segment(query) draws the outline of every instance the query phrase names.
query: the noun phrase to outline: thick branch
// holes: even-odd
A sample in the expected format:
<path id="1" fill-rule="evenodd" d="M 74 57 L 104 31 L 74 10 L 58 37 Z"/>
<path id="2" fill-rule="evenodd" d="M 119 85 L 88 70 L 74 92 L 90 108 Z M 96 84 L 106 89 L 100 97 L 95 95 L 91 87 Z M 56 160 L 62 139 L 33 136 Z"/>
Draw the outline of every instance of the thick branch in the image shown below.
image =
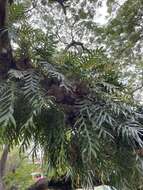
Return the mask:
<path id="1" fill-rule="evenodd" d="M 78 41 L 72 40 L 73 41 L 69 44 L 67 46 L 65 49 L 66 51 L 72 47 L 80 46 L 83 50 L 88 52 L 89 54 L 90 52 L 90 50 L 85 47 L 83 43 Z"/>
<path id="2" fill-rule="evenodd" d="M 4 147 L 1 158 L 0 163 L 0 176 L 1 178 L 5 175 L 6 163 L 9 150 L 9 145 L 4 145 Z"/>
<path id="3" fill-rule="evenodd" d="M 56 0 L 61 6 L 65 15 L 66 15 L 66 8 L 69 7 L 64 4 L 64 3 L 68 0 Z"/>
<path id="4" fill-rule="evenodd" d="M 3 182 L 3 178 L 5 174 L 6 166 L 7 159 L 9 150 L 9 146 L 7 145 L 5 145 L 1 156 L 0 163 L 0 190 L 5 190 L 4 183 Z"/>
<path id="5" fill-rule="evenodd" d="M 139 90 L 141 90 L 143 87 L 143 86 L 140 86 L 138 87 L 131 92 L 131 94 L 133 94 Z"/>
<path id="6" fill-rule="evenodd" d="M 0 29 L 5 27 L 7 20 L 7 8 L 8 0 L 0 0 Z"/>

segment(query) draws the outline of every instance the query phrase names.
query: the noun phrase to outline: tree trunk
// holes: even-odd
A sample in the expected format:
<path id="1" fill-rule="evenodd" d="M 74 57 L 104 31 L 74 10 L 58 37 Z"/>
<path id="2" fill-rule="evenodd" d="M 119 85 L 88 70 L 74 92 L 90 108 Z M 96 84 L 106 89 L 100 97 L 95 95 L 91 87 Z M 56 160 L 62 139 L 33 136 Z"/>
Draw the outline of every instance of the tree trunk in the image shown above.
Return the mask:
<path id="1" fill-rule="evenodd" d="M 12 61 L 12 54 L 10 42 L 9 38 L 7 25 L 8 7 L 8 0 L 0 0 L 0 80 L 6 76 L 9 69 L 11 65 Z M 7 146 L 6 144 L 4 147 L 0 161 L 0 190 L 4 190 L 3 178 L 5 174 L 6 164 L 9 148 L 8 144 Z"/>
<path id="2" fill-rule="evenodd" d="M 0 190 L 4 190 L 5 188 L 4 187 L 3 178 L 5 174 L 6 168 L 6 163 L 8 155 L 9 149 L 9 145 L 4 145 L 4 148 L 1 156 L 0 163 Z"/>
<path id="3" fill-rule="evenodd" d="M 8 0 L 0 0 L 0 79 L 1 79 L 7 76 L 7 73 L 11 67 L 11 65 L 13 65 L 12 53 L 10 41 L 8 32 L 7 21 L 8 15 L 7 17 L 8 13 Z"/>

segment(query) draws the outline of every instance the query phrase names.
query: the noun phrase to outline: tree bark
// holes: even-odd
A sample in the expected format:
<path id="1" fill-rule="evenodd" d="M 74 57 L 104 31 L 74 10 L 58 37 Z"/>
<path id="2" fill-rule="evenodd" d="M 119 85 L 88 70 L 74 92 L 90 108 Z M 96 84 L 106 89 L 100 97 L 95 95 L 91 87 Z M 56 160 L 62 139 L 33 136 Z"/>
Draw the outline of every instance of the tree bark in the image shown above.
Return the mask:
<path id="1" fill-rule="evenodd" d="M 1 156 L 0 163 L 0 190 L 5 190 L 3 180 L 4 174 L 5 176 L 6 169 L 6 165 L 9 149 L 9 145 L 4 145 L 3 151 Z"/>
<path id="2" fill-rule="evenodd" d="M 7 76 L 7 73 L 11 67 L 13 63 L 12 55 L 12 51 L 9 37 L 7 24 L 8 12 L 8 0 L 0 0 L 0 79 L 1 79 Z"/>

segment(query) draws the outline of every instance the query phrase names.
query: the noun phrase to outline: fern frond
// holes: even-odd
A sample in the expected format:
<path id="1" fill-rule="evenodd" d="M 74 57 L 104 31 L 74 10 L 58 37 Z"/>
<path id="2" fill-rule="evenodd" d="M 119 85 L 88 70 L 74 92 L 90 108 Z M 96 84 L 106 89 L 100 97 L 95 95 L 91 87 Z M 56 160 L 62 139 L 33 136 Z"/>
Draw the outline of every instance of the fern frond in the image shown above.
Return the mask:
<path id="1" fill-rule="evenodd" d="M 6 127 L 10 125 L 14 127 L 14 128 L 16 127 L 16 123 L 15 119 L 13 115 L 14 111 L 14 102 L 15 98 L 14 93 L 14 88 L 12 84 L 4 83 L 2 87 L 1 86 L 0 97 L 0 126 L 2 126 Z"/>
<path id="2" fill-rule="evenodd" d="M 86 127 L 89 126 L 94 129 L 97 136 L 101 138 L 107 139 L 107 135 L 109 142 L 113 140 L 117 137 L 116 134 L 122 139 L 127 139 L 125 140 L 129 143 L 127 144 L 131 146 L 134 148 L 138 145 L 141 147 L 143 147 L 141 131 L 143 131 L 142 127 L 138 120 L 136 113 L 132 106 L 129 106 L 128 104 L 121 102 L 118 98 L 114 100 L 114 98 L 110 97 L 110 96 L 102 99 L 102 96 L 98 97 L 97 98 L 95 93 L 95 97 L 93 96 L 88 98 L 81 101 L 76 105 L 80 112 L 76 125 L 77 129 L 78 128 L 84 124 Z"/>
<path id="3" fill-rule="evenodd" d="M 42 87 L 40 83 L 41 81 L 41 77 L 39 73 L 35 71 L 31 71 L 25 75 L 24 78 L 24 85 L 23 90 L 25 97 L 33 107 L 37 108 L 38 107 L 39 109 L 43 107 L 49 108 L 49 105 L 52 104 L 53 104 L 51 99 L 49 98 L 51 97 L 46 97 L 46 93 Z"/>
<path id="4" fill-rule="evenodd" d="M 128 121 L 122 124 L 118 127 L 118 132 L 119 136 L 121 133 L 122 138 L 128 142 L 128 144 L 132 145 L 134 147 L 140 146 L 142 149 L 143 145 L 142 137 L 143 135 L 142 136 L 143 132 L 143 129 L 140 123 L 136 121 Z"/>
<path id="5" fill-rule="evenodd" d="M 24 78 L 24 77 L 27 73 L 27 71 L 23 71 L 12 69 L 10 70 L 9 70 L 8 74 L 10 79 L 17 78 L 15 79 L 20 79 Z"/>
<path id="6" fill-rule="evenodd" d="M 21 139 L 21 143 L 19 144 L 21 144 L 20 148 L 22 152 L 26 151 L 30 146 L 32 141 L 33 141 L 33 138 L 32 131 L 34 132 L 36 128 L 36 126 L 34 122 L 34 113 L 32 114 L 31 115 L 21 127 L 20 134 L 19 138 Z"/>

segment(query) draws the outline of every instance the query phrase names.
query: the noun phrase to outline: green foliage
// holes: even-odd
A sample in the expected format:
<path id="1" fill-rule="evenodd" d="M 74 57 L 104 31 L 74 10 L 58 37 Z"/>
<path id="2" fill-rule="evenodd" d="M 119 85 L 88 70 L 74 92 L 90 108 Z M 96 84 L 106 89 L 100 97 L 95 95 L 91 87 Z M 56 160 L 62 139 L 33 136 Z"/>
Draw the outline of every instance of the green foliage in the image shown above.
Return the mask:
<path id="1" fill-rule="evenodd" d="M 51 61 L 51 58 L 55 50 L 56 44 L 56 42 L 50 34 L 45 33 L 39 29 L 33 29 L 27 22 L 20 27 L 19 32 L 18 38 L 15 38 L 15 42 L 19 47 L 17 48 L 15 53 L 17 58 L 23 57 L 28 58 L 33 60 L 33 62 L 37 61 L 38 60 L 36 59 L 41 60 Z"/>
<path id="2" fill-rule="evenodd" d="M 136 27 L 141 27 L 141 15 L 142 1 L 127 0 L 119 9 L 115 18 L 111 19 L 108 25 L 100 28 L 94 21 L 94 15 L 97 6 L 101 6 L 101 1 L 79 1 L 75 0 L 65 2 L 67 9 L 67 15 L 63 15 L 63 11 L 59 11 L 64 7 L 57 2 L 44 1 L 38 2 L 38 6 L 31 7 L 35 11 L 30 19 L 25 11 L 31 4 L 26 7 L 25 1 L 20 4 L 14 3 L 10 9 L 11 20 L 14 24 L 18 22 L 19 25 L 12 25 L 12 39 L 16 43 L 17 47 L 14 52 L 14 59 L 17 69 L 10 70 L 8 77 L 1 82 L 0 87 L 0 120 L 2 139 L 4 143 L 9 142 L 11 146 L 17 145 L 21 145 L 20 150 L 25 152 L 33 143 L 32 156 L 37 157 L 37 148 L 42 147 L 44 154 L 44 168 L 49 178 L 57 178 L 64 175 L 70 176 L 75 184 L 78 178 L 81 185 L 88 187 L 99 184 L 107 184 L 122 189 L 136 190 L 140 188 L 142 177 L 142 160 L 136 155 L 136 149 L 143 147 L 142 136 L 143 129 L 140 120 L 143 114 L 137 114 L 138 106 L 131 96 L 122 84 L 122 74 L 121 65 L 132 56 L 131 51 L 136 50 L 136 45 L 140 40 L 142 36 L 142 30 L 136 30 Z M 71 50 L 75 53 L 67 52 L 65 47 L 76 39 L 82 44 L 82 40 L 87 46 L 86 52 L 84 47 L 76 48 L 76 46 Z M 118 1 L 108 0 L 109 12 L 113 13 L 112 7 L 117 6 Z M 23 67 L 22 59 L 27 61 L 30 67 Z M 40 23 L 36 29 L 34 19 Z M 18 180 L 22 179 L 18 172 Z M 60 50 L 65 48 L 64 52 Z M 11 174 L 8 178 L 11 180 Z M 56 51 L 56 44 L 58 47 Z"/>
<path id="3" fill-rule="evenodd" d="M 19 4 L 14 4 L 11 6 L 10 7 L 10 12 L 9 21 L 9 25 L 13 24 L 14 23 L 18 23 L 19 20 L 20 22 L 20 20 L 25 18 L 24 11 L 25 13 L 25 9 L 22 3 L 17 3 Z"/>
<path id="4" fill-rule="evenodd" d="M 4 97 L 1 95 L 0 100 L 3 104 L 0 115 L 2 122 L 5 117 L 4 121 L 15 126 L 10 128 L 7 125 L 4 129 L 5 138 L 12 144 L 21 144 L 21 150 L 26 150 L 32 142 L 34 143 L 33 150 L 33 158 L 37 153 L 37 149 L 40 145 L 44 151 L 45 169 L 49 177 L 58 177 L 64 174 L 70 175 L 75 182 L 78 174 L 80 176 L 81 184 L 91 186 L 98 172 L 98 180 L 102 183 L 109 184 L 118 187 L 118 189 L 127 188 L 131 189 L 132 171 L 128 176 L 122 174 L 128 167 L 118 161 L 119 157 L 114 155 L 125 149 L 130 156 L 128 163 L 136 167 L 139 161 L 133 153 L 137 146 L 142 147 L 142 142 L 140 134 L 142 127 L 139 121 L 138 115 L 136 111 L 136 106 L 129 95 L 125 92 L 123 87 L 118 80 L 118 75 L 114 69 L 114 64 L 106 56 L 103 52 L 98 50 L 94 53 L 80 56 L 76 55 L 65 56 L 61 63 L 57 63 L 56 68 L 48 63 L 39 64 L 38 68 L 25 71 L 10 70 L 9 74 L 13 84 L 9 89 L 9 83 L 4 83 L 7 88 L 5 88 L 1 85 L 2 93 Z M 70 97 L 69 92 L 76 93 L 74 90 L 75 82 L 73 81 L 70 86 L 67 82 L 66 75 L 69 79 L 72 74 L 75 79 L 79 77 L 80 81 L 84 81 L 84 89 L 88 90 L 82 92 L 81 97 L 77 97 L 71 110 L 76 110 L 76 115 L 73 122 L 67 120 L 68 115 L 66 102 L 60 103 L 60 106 L 57 105 L 56 94 L 53 94 L 55 99 L 47 95 L 49 86 L 45 86 L 45 78 L 50 81 L 54 79 L 59 88 L 64 88 L 64 94 Z M 120 159 L 124 159 L 124 154 L 120 154 Z M 65 66 L 69 64 L 68 70 L 65 70 Z M 63 71 L 64 75 L 57 71 Z M 2 111 L 5 107 L 8 111 Z M 12 91 L 13 96 L 8 94 Z M 110 70 L 106 65 L 110 66 Z"/>
<path id="5" fill-rule="evenodd" d="M 128 57 L 134 54 L 133 49 L 134 49 L 140 44 L 140 42 L 142 34 L 142 27 L 141 25 L 142 15 L 141 11 L 143 4 L 142 0 L 135 1 L 129 0 L 128 0 L 120 7 L 115 18 L 111 19 L 105 30 L 106 30 L 105 35 L 106 40 L 107 38 L 107 44 L 111 47 L 114 52 L 118 57 L 123 58 L 123 56 L 128 56 Z M 118 48 L 118 49 L 116 48 L 117 46 Z M 121 55 L 122 53 L 122 57 Z"/>
<path id="6" fill-rule="evenodd" d="M 25 157 L 24 155 L 22 156 L 22 155 L 20 156 L 18 151 L 19 150 L 15 149 L 14 150 L 13 149 L 9 155 L 7 163 L 7 170 L 6 175 L 4 179 L 6 187 L 6 190 L 10 190 L 10 188 L 15 187 L 16 187 L 21 190 L 25 190 L 27 188 L 31 185 L 33 184 L 32 173 L 39 170 L 40 168 L 39 166 L 34 164 L 33 162 L 28 159 L 22 157 Z"/>
<path id="7" fill-rule="evenodd" d="M 95 75 L 96 80 L 100 81 L 103 80 L 110 83 L 114 83 L 115 85 L 119 85 L 118 80 L 120 72 L 117 73 L 117 65 L 112 62 L 107 56 L 105 52 L 102 48 L 98 48 L 100 49 L 96 49 L 96 51 L 93 51 L 89 54 L 80 55 L 73 53 L 68 53 L 63 55 L 58 59 L 57 59 L 60 64 L 60 68 L 65 75 L 69 78 L 73 76 L 78 79 L 81 80 L 87 80 L 92 81 L 90 80 L 94 78 Z"/>

